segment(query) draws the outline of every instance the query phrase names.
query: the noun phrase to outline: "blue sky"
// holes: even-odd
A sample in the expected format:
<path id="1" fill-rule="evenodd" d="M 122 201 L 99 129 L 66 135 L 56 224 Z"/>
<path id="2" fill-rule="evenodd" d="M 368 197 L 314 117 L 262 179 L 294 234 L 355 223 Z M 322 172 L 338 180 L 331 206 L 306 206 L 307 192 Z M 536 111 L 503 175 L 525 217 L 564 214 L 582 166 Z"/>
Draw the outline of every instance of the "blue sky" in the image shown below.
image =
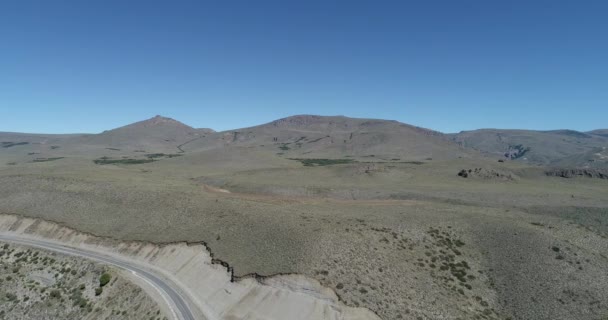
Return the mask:
<path id="1" fill-rule="evenodd" d="M 447 132 L 487 127 L 545 129 L 568 128 L 582 130 L 608 127 L 608 1 L 312 1 L 98 1 L 22 1 L 0 1 L 0 131 L 45 132 L 98 132 L 161 114 L 195 126 L 223 130 L 253 125 L 296 114 L 339 115 L 391 119 Z"/>

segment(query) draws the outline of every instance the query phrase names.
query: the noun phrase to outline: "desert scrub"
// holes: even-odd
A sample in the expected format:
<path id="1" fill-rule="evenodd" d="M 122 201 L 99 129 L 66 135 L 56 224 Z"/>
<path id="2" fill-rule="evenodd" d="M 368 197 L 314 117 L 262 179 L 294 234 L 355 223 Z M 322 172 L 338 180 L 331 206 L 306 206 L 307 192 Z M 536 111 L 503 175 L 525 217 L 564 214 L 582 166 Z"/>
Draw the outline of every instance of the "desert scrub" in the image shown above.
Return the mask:
<path id="1" fill-rule="evenodd" d="M 94 163 L 99 165 L 116 164 L 123 164 L 128 165 L 141 164 L 153 162 L 156 160 L 152 159 L 135 159 L 131 158 L 125 159 L 111 159 L 107 157 L 103 157 L 98 159 L 93 160 Z"/>
<path id="2" fill-rule="evenodd" d="M 314 159 L 294 158 L 290 158 L 290 160 L 294 160 L 299 161 L 305 166 L 323 166 L 341 164 L 346 164 L 353 163 L 357 162 L 352 159 Z"/>
<path id="3" fill-rule="evenodd" d="M 0 257 L 0 319 L 54 319 L 65 320 L 90 318 L 99 319 L 148 319 L 149 317 L 132 313 L 126 310 L 157 310 L 158 306 L 143 290 L 113 272 L 108 267 L 87 260 L 15 245 L 7 246 L 0 242 L 0 252 L 4 252 Z M 120 310 L 119 317 L 110 316 L 112 308 Z M 87 316 L 95 311 L 94 317 Z M 41 261 L 47 261 L 46 267 Z"/>
<path id="4" fill-rule="evenodd" d="M 31 161 L 35 163 L 40 162 L 46 162 L 59 160 L 65 158 L 63 157 L 53 157 L 49 158 L 37 158 Z"/>
<path id="5" fill-rule="evenodd" d="M 14 147 L 12 146 L 26 145 L 30 143 L 28 142 L 2 142 L 2 147 L 5 148 Z"/>
<path id="6" fill-rule="evenodd" d="M 150 154 L 146 154 L 145 156 L 150 159 L 161 158 L 170 158 L 182 156 L 182 154 L 173 154 L 157 153 L 154 153 Z"/>

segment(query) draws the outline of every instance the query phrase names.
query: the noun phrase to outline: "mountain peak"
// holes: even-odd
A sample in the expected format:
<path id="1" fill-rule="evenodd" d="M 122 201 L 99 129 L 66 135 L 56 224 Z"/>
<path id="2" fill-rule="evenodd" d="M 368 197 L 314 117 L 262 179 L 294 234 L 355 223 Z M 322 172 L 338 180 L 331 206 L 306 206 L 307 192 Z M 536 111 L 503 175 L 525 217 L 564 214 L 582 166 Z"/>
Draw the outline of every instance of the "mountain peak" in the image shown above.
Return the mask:
<path id="1" fill-rule="evenodd" d="M 157 115 L 152 118 L 139 122 L 143 124 L 153 125 L 174 124 L 182 125 L 184 126 L 188 126 L 181 122 L 171 118 L 162 116 L 161 115 Z"/>
<path id="2" fill-rule="evenodd" d="M 120 128 L 137 128 L 160 127 L 176 127 L 185 129 L 190 130 L 194 130 L 193 128 L 181 122 L 171 118 L 158 115 L 154 116 L 154 117 L 127 125 Z"/>

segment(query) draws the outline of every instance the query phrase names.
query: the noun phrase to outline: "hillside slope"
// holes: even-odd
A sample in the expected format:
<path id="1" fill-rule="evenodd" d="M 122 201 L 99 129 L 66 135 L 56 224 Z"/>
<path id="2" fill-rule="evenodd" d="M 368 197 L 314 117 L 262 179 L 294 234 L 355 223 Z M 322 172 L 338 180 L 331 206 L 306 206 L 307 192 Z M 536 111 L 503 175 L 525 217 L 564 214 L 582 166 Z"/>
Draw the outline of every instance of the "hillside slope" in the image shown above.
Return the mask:
<path id="1" fill-rule="evenodd" d="M 588 134 L 601 136 L 606 137 L 608 137 L 608 129 L 596 129 L 598 130 L 594 130 L 586 132 Z"/>
<path id="2" fill-rule="evenodd" d="M 0 132 L 0 160 L 4 159 L 8 163 L 28 163 L 50 159 L 59 159 L 72 157 L 89 158 L 94 159 L 100 157 L 124 157 L 131 158 L 145 154 L 162 153 L 182 153 L 179 146 L 189 141 L 213 133 L 211 129 L 196 129 L 170 118 L 157 116 L 152 118 L 107 131 L 97 134 L 64 134 L 60 135 L 46 134 L 35 134 Z"/>
<path id="3" fill-rule="evenodd" d="M 463 147 L 472 148 L 491 155 L 513 160 L 525 161 L 536 164 L 553 165 L 568 157 L 580 158 L 582 160 L 575 162 L 569 161 L 568 164 L 572 166 L 585 166 L 588 160 L 582 155 L 595 149 L 608 146 L 608 138 L 595 134 L 591 134 L 570 130 L 539 131 L 525 130 L 480 129 L 472 131 L 465 131 L 451 135 L 452 139 Z"/>
<path id="4" fill-rule="evenodd" d="M 442 133 L 389 120 L 365 119 L 350 118 L 341 116 L 325 116 L 299 115 L 281 119 L 259 126 L 215 133 L 188 143 L 183 148 L 188 151 L 201 151 L 229 147 L 254 147 L 291 158 L 340 158 L 344 157 L 392 160 L 400 160 L 451 159 L 461 157 L 470 157 L 471 153 L 451 141 Z"/>
<path id="5" fill-rule="evenodd" d="M 199 137 L 206 134 L 208 129 L 196 129 L 182 123 L 173 119 L 160 116 L 156 116 L 152 118 L 131 124 L 97 134 L 85 136 L 75 142 L 80 144 L 99 145 L 109 147 L 150 150 L 157 151 L 166 149 L 176 151 L 178 146 L 188 141 Z"/>

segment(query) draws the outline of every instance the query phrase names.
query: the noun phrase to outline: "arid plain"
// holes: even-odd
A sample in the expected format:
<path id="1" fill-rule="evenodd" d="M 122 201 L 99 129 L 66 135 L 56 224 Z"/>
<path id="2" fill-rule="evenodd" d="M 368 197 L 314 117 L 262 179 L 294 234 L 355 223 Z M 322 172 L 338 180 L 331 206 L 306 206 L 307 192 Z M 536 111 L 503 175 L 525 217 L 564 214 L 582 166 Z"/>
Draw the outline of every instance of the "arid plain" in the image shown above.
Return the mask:
<path id="1" fill-rule="evenodd" d="M 603 319 L 608 318 L 608 152 L 608 138 L 602 130 L 586 133 L 564 130 L 550 132 L 485 130 L 449 135 L 392 121 L 341 117 L 293 116 L 256 127 L 220 132 L 192 128 L 170 118 L 158 117 L 98 134 L 61 135 L 0 133 L 0 213 L 14 214 L 56 222 L 90 234 L 118 239 L 170 243 L 183 241 L 205 243 L 216 259 L 231 267 L 235 279 L 297 273 L 316 279 L 336 292 L 346 305 L 369 308 L 383 319 Z"/>

